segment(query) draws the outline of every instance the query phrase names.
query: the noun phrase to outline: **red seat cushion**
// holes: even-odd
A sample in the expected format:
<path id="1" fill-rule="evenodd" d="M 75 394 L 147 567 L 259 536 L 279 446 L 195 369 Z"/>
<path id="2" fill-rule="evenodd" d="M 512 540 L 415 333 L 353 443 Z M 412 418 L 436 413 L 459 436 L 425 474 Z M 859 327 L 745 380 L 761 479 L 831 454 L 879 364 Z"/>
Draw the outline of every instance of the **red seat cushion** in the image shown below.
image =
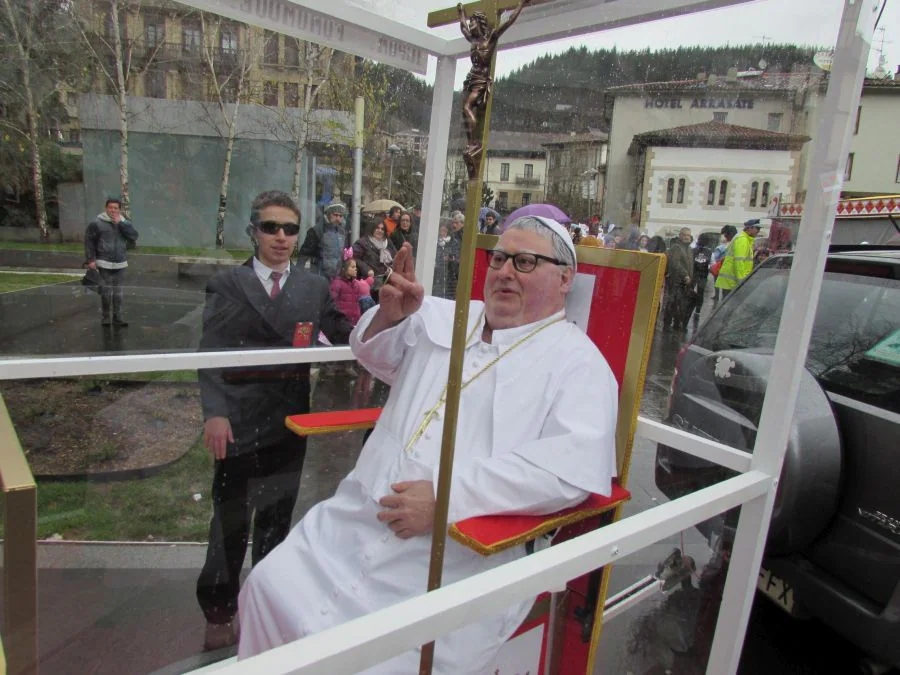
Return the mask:
<path id="1" fill-rule="evenodd" d="M 306 436 L 336 432 L 374 428 L 383 408 L 368 408 L 352 410 L 302 414 L 288 416 L 285 421 L 286 426 L 300 436 Z"/>
<path id="2" fill-rule="evenodd" d="M 600 514 L 612 509 L 630 499 L 631 493 L 614 480 L 611 496 L 592 494 L 580 505 L 542 516 L 484 516 L 471 518 L 452 524 L 449 530 L 451 538 L 484 555 L 489 555 L 526 542 L 553 530 Z"/>

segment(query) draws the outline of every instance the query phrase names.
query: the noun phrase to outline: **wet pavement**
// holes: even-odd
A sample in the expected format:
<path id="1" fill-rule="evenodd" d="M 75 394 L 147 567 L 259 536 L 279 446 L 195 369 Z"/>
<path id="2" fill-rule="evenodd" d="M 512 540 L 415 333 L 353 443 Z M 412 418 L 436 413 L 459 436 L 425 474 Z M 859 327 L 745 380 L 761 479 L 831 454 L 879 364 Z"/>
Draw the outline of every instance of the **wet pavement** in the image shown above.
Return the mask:
<path id="1" fill-rule="evenodd" d="M 148 673 L 199 655 L 204 621 L 194 599 L 194 586 L 204 547 L 181 547 L 168 553 L 169 564 L 160 564 L 161 551 L 129 546 L 105 557 L 104 564 L 76 552 L 54 558 L 43 553 L 39 584 L 41 673 L 70 673 L 75 662 L 80 673 Z M 723 575 L 710 573 L 711 552 L 704 538 L 693 528 L 626 558 L 613 571 L 610 594 L 657 570 L 657 564 L 677 548 L 696 561 L 698 570 L 689 589 L 658 595 L 605 624 L 596 673 L 645 675 L 669 672 L 686 674 L 703 673 L 718 606 L 715 589 Z M 203 278 L 167 279 L 138 276 L 126 299 L 130 327 L 114 332 L 99 326 L 99 304 L 54 321 L 50 328 L 0 340 L 0 353 L 8 355 L 107 353 L 113 351 L 196 349 L 204 282 Z M 859 656 L 851 646 L 815 621 L 793 621 L 764 599 L 756 600 L 739 673 L 853 673 Z M 299 519 L 312 505 L 331 495 L 342 477 L 352 468 L 362 443 L 361 431 L 310 439 L 295 516 Z M 324 410 L 382 404 L 388 390 L 377 381 L 363 387 L 360 378 L 349 376 L 343 363 L 320 368 L 313 392 L 313 409 Z M 656 420 L 663 416 L 674 362 L 686 335 L 658 328 L 654 341 L 641 413 Z M 634 446 L 630 482 L 633 498 L 625 508 L 625 515 L 641 512 L 666 500 L 654 483 L 655 444 L 638 439 Z M 702 320 L 712 311 L 712 302 L 705 302 Z"/>

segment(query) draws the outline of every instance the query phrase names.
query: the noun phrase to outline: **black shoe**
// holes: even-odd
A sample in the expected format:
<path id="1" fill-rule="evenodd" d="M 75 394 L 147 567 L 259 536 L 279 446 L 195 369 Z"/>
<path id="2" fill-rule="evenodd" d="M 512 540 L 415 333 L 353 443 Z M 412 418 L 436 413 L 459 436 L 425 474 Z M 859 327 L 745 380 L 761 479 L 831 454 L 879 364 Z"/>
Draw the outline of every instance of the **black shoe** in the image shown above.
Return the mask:
<path id="1" fill-rule="evenodd" d="M 101 323 L 103 327 L 104 326 L 110 326 L 112 323 L 110 319 L 108 318 L 103 318 Z"/>
<path id="2" fill-rule="evenodd" d="M 124 321 L 123 319 L 117 318 L 113 320 L 113 325 L 117 327 L 126 327 L 129 325 L 128 322 Z"/>

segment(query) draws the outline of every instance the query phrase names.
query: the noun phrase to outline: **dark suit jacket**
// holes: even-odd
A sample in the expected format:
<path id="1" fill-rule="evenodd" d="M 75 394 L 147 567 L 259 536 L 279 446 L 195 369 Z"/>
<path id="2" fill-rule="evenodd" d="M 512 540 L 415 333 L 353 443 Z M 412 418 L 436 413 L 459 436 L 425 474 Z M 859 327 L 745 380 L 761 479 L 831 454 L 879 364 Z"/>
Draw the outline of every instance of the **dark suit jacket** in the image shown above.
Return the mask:
<path id="1" fill-rule="evenodd" d="M 334 306 L 327 280 L 294 266 L 277 298 L 271 299 L 254 271 L 251 258 L 245 264 L 220 271 L 208 282 L 200 350 L 286 348 L 292 347 L 295 326 L 299 322 L 313 323 L 313 345 L 320 330 L 335 344 L 347 343 L 351 327 L 345 316 Z M 284 365 L 205 369 L 198 371 L 204 420 L 217 416 L 228 417 L 236 442 L 228 446 L 227 455 L 241 454 L 283 441 L 292 435 L 283 425 L 286 415 L 309 412 L 310 386 L 308 364 L 282 364 Z"/>

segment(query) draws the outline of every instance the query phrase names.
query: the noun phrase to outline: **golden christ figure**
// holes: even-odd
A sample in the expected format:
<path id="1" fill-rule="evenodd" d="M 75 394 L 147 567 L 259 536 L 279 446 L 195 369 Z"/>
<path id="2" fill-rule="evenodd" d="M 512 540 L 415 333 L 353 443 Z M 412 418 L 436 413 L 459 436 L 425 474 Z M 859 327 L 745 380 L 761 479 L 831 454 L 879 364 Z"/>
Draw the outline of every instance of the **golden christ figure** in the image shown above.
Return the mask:
<path id="1" fill-rule="evenodd" d="M 490 28 L 486 14 L 479 11 L 467 17 L 461 2 L 456 6 L 463 35 L 471 44 L 471 68 L 464 82 L 462 112 L 464 126 L 467 138 L 467 145 L 464 153 L 469 179 L 473 180 L 477 177 L 481 154 L 483 149 L 481 139 L 476 135 L 480 120 L 483 118 L 492 88 L 491 64 L 500 36 L 515 22 L 525 5 L 529 4 L 530 0 L 520 0 L 519 4 L 507 20 L 501 23 L 494 29 Z"/>

